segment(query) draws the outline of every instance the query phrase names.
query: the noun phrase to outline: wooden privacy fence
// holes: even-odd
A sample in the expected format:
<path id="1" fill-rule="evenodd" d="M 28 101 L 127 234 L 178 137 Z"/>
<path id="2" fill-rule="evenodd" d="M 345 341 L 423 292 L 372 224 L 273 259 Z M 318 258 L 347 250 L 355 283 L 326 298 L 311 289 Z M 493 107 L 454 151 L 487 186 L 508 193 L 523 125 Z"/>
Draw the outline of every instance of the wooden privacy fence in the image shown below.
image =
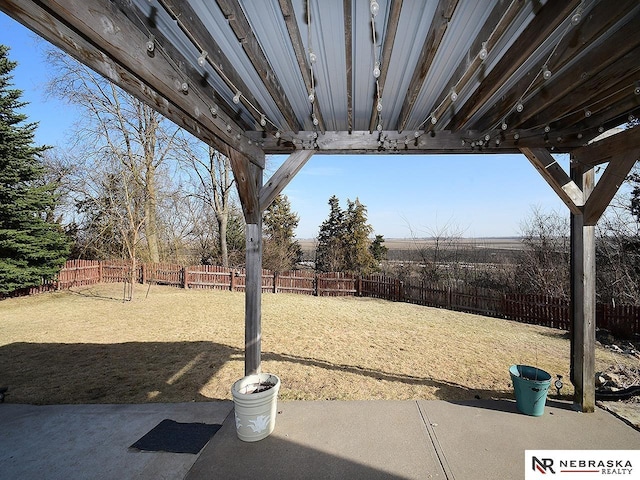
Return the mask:
<path id="1" fill-rule="evenodd" d="M 514 294 L 460 285 L 456 286 L 418 282 L 403 282 L 398 279 L 377 274 L 366 276 L 359 276 L 343 273 L 317 273 L 310 271 L 292 271 L 277 273 L 267 270 L 262 270 L 262 292 L 279 292 L 323 296 L 361 296 L 417 304 L 491 316 L 566 330 L 570 329 L 570 306 L 568 300 L 542 295 Z M 141 264 L 136 266 L 134 278 L 138 283 L 160 284 L 186 288 L 245 291 L 246 273 L 244 269 L 236 269 L 209 265 L 183 266 L 172 264 Z M 46 282 L 23 293 L 28 294 L 100 283 L 123 282 L 131 279 L 131 265 L 123 261 L 102 261 L 70 260 L 65 264 L 56 281 Z M 605 328 L 614 334 L 629 338 L 640 333 L 640 306 L 597 304 L 596 323 L 599 328 Z"/>

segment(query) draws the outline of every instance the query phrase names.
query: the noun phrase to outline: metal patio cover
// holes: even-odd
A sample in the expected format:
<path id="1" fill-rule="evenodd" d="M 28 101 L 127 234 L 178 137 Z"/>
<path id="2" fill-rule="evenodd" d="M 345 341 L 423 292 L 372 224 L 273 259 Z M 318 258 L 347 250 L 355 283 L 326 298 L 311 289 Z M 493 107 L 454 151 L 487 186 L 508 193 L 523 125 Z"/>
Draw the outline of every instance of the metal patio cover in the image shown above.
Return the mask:
<path id="1" fill-rule="evenodd" d="M 226 145 L 253 158 L 266 154 L 312 149 L 317 153 L 519 152 L 521 147 L 547 149 L 552 152 L 570 152 L 607 130 L 640 115 L 640 3 L 635 0 L 598 1 L 478 0 L 62 0 L 54 1 L 2 1 L 2 9 L 158 109 L 202 139 L 220 148 Z"/>

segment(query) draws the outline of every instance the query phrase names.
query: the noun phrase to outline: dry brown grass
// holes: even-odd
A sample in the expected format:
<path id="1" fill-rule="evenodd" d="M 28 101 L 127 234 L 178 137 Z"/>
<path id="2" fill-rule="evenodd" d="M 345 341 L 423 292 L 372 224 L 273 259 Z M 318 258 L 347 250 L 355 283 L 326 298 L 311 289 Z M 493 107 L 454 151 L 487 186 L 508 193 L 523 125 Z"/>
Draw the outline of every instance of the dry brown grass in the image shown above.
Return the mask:
<path id="1" fill-rule="evenodd" d="M 6 401 L 38 404 L 172 402 L 229 399 L 231 384 L 243 375 L 244 315 L 244 294 L 235 292 L 184 290 L 153 285 L 147 298 L 147 286 L 136 286 L 134 301 L 122 303 L 122 284 L 108 284 L 78 290 L 2 301 L 0 305 L 0 384 L 11 387 Z M 515 363 L 534 364 L 554 375 L 559 373 L 568 378 L 570 343 L 562 331 L 451 311 L 372 299 L 315 297 L 283 294 L 264 294 L 263 299 L 263 370 L 279 375 L 282 381 L 281 399 L 457 399 L 511 396 L 508 367 Z M 599 370 L 618 363 L 637 366 L 639 361 L 598 348 L 597 361 Z M 572 393 L 570 385 L 562 392 Z"/>

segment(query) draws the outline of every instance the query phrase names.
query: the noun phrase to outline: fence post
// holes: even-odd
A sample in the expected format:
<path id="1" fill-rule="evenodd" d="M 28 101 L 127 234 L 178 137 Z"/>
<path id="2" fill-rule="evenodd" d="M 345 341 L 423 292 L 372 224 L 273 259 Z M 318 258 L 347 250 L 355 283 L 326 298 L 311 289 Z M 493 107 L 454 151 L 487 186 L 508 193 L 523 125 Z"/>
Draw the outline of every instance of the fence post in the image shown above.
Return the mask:
<path id="1" fill-rule="evenodd" d="M 188 270 L 186 266 L 185 265 L 183 268 L 182 266 L 183 282 L 183 288 L 188 290 L 189 286 Z"/>
<path id="2" fill-rule="evenodd" d="M 98 263 L 98 283 L 102 283 L 103 281 L 103 261 L 100 260 Z"/>
<path id="3" fill-rule="evenodd" d="M 501 305 L 502 313 L 501 311 L 502 317 L 503 318 L 508 318 L 507 314 L 507 310 L 506 293 L 502 293 L 501 298 Z"/>
<path id="4" fill-rule="evenodd" d="M 141 265 L 142 279 L 142 284 L 146 284 L 147 280 L 147 265 L 148 264 L 144 263 Z"/>
<path id="5" fill-rule="evenodd" d="M 233 270 L 229 270 L 230 276 L 230 291 L 234 291 L 235 289 L 235 271 Z"/>
<path id="6" fill-rule="evenodd" d="M 360 275 L 359 274 L 356 280 L 356 296 L 359 297 L 362 295 L 362 276 Z"/>
<path id="7" fill-rule="evenodd" d="M 278 291 L 277 287 L 278 277 L 278 273 L 279 272 L 275 271 L 273 273 L 273 293 L 277 293 Z"/>
<path id="8" fill-rule="evenodd" d="M 318 274 L 316 274 L 314 275 L 313 284 L 313 295 L 315 296 L 319 296 L 319 287 L 318 282 L 319 284 L 318 277 L 319 279 Z"/>

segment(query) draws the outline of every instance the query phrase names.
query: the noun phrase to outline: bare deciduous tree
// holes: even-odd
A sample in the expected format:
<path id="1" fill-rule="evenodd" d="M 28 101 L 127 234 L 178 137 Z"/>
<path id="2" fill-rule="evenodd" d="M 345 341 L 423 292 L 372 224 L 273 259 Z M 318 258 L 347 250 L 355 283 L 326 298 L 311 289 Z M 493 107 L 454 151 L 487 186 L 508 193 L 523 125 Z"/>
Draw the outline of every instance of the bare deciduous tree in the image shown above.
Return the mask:
<path id="1" fill-rule="evenodd" d="M 533 207 L 531 214 L 521 225 L 522 237 L 524 248 L 522 262 L 519 268 L 516 287 L 526 293 L 541 294 L 565 298 L 569 298 L 570 290 L 570 238 L 568 214 L 563 216 L 556 212 L 546 213 L 537 207 Z"/>
<path id="2" fill-rule="evenodd" d="M 196 147 L 186 145 L 184 161 L 187 173 L 191 176 L 194 189 L 192 195 L 201 202 L 204 208 L 200 210 L 201 220 L 207 223 L 211 213 L 215 216 L 217 227 L 217 247 L 220 257 L 220 262 L 224 267 L 229 267 L 228 229 L 230 217 L 234 209 L 234 180 L 229 159 L 209 145 L 205 154 Z M 208 243 L 213 236 L 210 225 L 194 225 L 194 229 L 202 232 L 201 240 L 207 238 Z"/>
<path id="3" fill-rule="evenodd" d="M 597 225 L 596 259 L 597 267 L 597 293 L 600 301 L 613 304 L 620 303 L 640 305 L 640 162 L 636 162 L 633 170 Z"/>
<path id="4" fill-rule="evenodd" d="M 162 182 L 159 177 L 166 175 L 169 161 L 176 153 L 176 137 L 181 130 L 152 109 L 60 51 L 51 49 L 48 53 L 48 59 L 55 69 L 56 73 L 49 83 L 48 92 L 80 107 L 82 116 L 74 127 L 75 142 L 69 151 L 77 166 L 85 170 L 83 188 L 75 193 L 76 199 L 86 210 L 104 209 L 100 214 L 113 216 L 109 223 L 113 228 L 119 220 L 125 223 L 111 229 L 112 233 L 120 231 L 120 241 L 130 260 L 134 261 L 139 254 L 146 260 L 160 262 L 159 227 L 158 208 Z M 119 192 L 104 190 L 108 188 L 120 188 Z M 140 244 L 146 248 L 141 252 L 137 251 Z M 125 202 L 116 209 L 115 202 Z M 124 216 L 115 213 L 127 212 Z"/>
<path id="5" fill-rule="evenodd" d="M 420 258 L 420 272 L 421 280 L 432 282 L 440 282 L 455 283 L 458 276 L 460 246 L 464 233 L 463 229 L 451 220 L 441 226 L 429 227 L 418 233 L 411 229 L 411 235 L 416 251 Z"/>

